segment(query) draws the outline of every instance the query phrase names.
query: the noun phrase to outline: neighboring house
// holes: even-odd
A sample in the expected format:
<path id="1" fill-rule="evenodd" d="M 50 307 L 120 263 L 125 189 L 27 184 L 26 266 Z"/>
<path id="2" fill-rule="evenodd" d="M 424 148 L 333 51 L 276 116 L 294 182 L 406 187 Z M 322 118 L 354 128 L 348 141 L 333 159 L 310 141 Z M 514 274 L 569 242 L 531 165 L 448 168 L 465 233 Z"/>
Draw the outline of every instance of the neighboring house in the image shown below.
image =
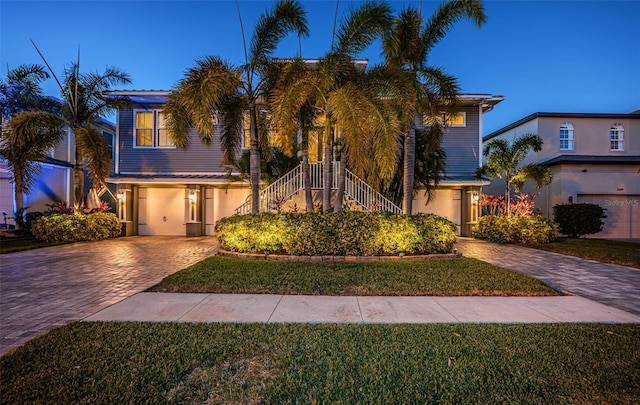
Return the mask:
<path id="1" fill-rule="evenodd" d="M 130 106 L 119 111 L 116 126 L 114 172 L 107 180 L 118 197 L 118 210 L 121 220 L 125 221 L 127 235 L 213 235 L 215 223 L 221 218 L 248 211 L 246 202 L 251 193 L 248 181 L 230 181 L 227 175 L 228 168 L 222 165 L 223 157 L 219 142 L 219 136 L 222 129 L 216 117 L 212 117 L 215 133 L 213 144 L 209 147 L 203 145 L 194 129 L 190 134 L 189 147 L 185 150 L 175 147 L 164 125 L 162 106 L 167 101 L 168 91 L 139 90 L 109 91 L 109 95 L 129 97 Z M 461 95 L 461 113 L 451 118 L 442 143 L 448 157 L 446 177 L 435 192 L 435 200 L 427 205 L 422 191 L 418 190 L 414 203 L 414 212 L 431 212 L 447 217 L 459 225 L 461 234 L 468 235 L 470 224 L 477 220 L 477 198 L 481 186 L 488 184 L 488 180 L 475 177 L 476 168 L 481 164 L 482 114 L 504 99 L 500 96 L 480 95 Z M 302 193 L 301 171 L 299 167 L 261 191 L 261 211 L 272 210 L 274 200 L 285 201 L 287 209 L 294 205 L 305 207 L 299 198 Z M 348 176 L 349 197 L 351 202 L 363 209 L 388 207 L 384 199 L 356 178 Z M 322 182 L 318 179 L 320 163 L 312 162 L 312 180 L 316 194 L 320 191 Z M 318 155 L 310 153 L 312 160 Z"/>
<path id="2" fill-rule="evenodd" d="M 537 191 L 530 183 L 526 185 L 524 191 L 532 193 L 540 193 L 536 200 L 536 208 L 546 217 L 552 219 L 554 205 L 566 203 L 595 203 L 607 209 L 604 230 L 592 237 L 617 238 L 640 238 L 640 110 L 628 114 L 584 113 L 557 113 L 539 112 L 530 115 L 484 137 L 483 143 L 495 138 L 501 138 L 511 142 L 515 137 L 528 133 L 540 135 L 544 142 L 543 149 L 538 153 L 531 153 L 522 164 L 540 163 L 552 169 L 554 177 L 552 183 Z M 503 184 L 495 181 L 483 191 L 489 194 L 501 194 L 505 188 Z"/>
<path id="3" fill-rule="evenodd" d="M 27 212 L 47 211 L 47 204 L 62 202 L 69 202 L 73 200 L 74 186 L 73 168 L 75 160 L 75 145 L 73 131 L 67 129 L 63 138 L 49 153 L 48 159 L 40 164 L 41 169 L 35 180 L 30 193 L 24 195 L 24 206 L 28 207 Z M 6 222 L 14 225 L 15 204 L 11 172 L 5 160 L 0 159 L 0 210 L 7 212 L 12 219 Z M 100 130 L 112 146 L 115 135 L 115 126 L 107 120 L 100 119 L 95 121 L 93 125 Z M 3 224 L 4 219 L 0 218 Z"/>

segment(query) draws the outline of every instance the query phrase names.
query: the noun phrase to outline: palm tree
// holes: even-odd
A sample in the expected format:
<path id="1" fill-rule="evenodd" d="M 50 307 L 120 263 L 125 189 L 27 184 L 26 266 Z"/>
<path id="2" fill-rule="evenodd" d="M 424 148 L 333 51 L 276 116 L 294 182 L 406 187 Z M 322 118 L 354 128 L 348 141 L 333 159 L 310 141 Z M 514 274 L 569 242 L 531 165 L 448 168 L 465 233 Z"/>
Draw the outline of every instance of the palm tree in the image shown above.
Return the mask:
<path id="1" fill-rule="evenodd" d="M 220 141 L 225 153 L 225 164 L 233 162 L 240 147 L 244 127 L 243 120 L 249 119 L 250 147 L 250 178 L 252 197 L 252 213 L 259 211 L 259 195 L 261 172 L 261 152 L 258 122 L 260 103 L 266 101 L 269 85 L 267 72 L 272 62 L 272 55 L 280 41 L 288 34 L 294 32 L 299 36 L 308 36 L 306 13 L 296 0 L 279 0 L 270 11 L 262 14 L 254 28 L 249 49 L 247 47 L 243 32 L 243 42 L 245 53 L 245 63 L 239 67 L 234 66 L 220 58 L 211 56 L 197 61 L 197 66 L 189 70 L 184 78 L 178 83 L 165 106 L 167 113 L 167 125 L 177 146 L 185 148 L 188 146 L 188 130 L 194 126 L 204 143 L 209 145 L 213 140 L 213 132 L 212 117 L 219 112 L 223 122 L 223 129 Z"/>
<path id="2" fill-rule="evenodd" d="M 91 125 L 97 119 L 106 117 L 128 103 L 127 98 L 108 96 L 104 94 L 116 86 L 130 84 L 131 80 L 127 73 L 116 67 L 107 67 L 103 73 L 80 73 L 80 53 L 77 61 L 69 65 L 64 69 L 62 83 L 57 77 L 36 45 L 32 42 L 34 46 L 59 86 L 64 102 L 63 113 L 66 123 L 74 133 L 75 143 L 74 192 L 74 205 L 78 208 L 83 202 L 85 194 L 84 185 L 84 166 L 85 162 L 89 176 L 94 187 L 99 188 L 104 184 L 110 170 L 111 160 L 108 144 L 102 133 Z"/>
<path id="3" fill-rule="evenodd" d="M 444 37 L 454 24 L 464 18 L 471 19 L 478 27 L 486 21 L 482 0 L 448 0 L 439 6 L 433 15 L 425 22 L 419 9 L 409 7 L 402 11 L 395 21 L 393 27 L 383 39 L 383 50 L 386 65 L 397 85 L 393 93 L 400 121 L 403 141 L 403 212 L 411 215 L 414 185 L 416 126 L 416 119 L 425 118 L 424 126 L 431 127 L 430 134 L 439 139 L 442 135 L 441 117 L 443 112 L 452 113 L 456 111 L 459 89 L 456 78 L 445 73 L 443 69 L 430 66 L 428 59 L 430 51 Z M 424 183 L 430 192 L 430 185 L 436 186 L 438 177 Z"/>
<path id="4" fill-rule="evenodd" d="M 520 167 L 520 164 L 525 158 L 530 151 L 538 152 L 542 149 L 543 141 L 540 136 L 533 134 L 525 134 L 513 140 L 512 145 L 503 139 L 494 139 L 487 143 L 482 154 L 487 158 L 485 167 L 480 168 L 480 173 L 484 174 L 491 178 L 501 178 L 505 183 L 505 197 L 507 212 L 508 216 L 510 213 L 510 197 L 512 185 L 516 192 L 518 192 L 526 180 L 532 180 L 536 182 L 536 187 L 539 188 L 552 182 L 552 172 L 549 168 L 533 163 Z"/>
<path id="5" fill-rule="evenodd" d="M 298 121 L 319 123 L 322 127 L 318 141 L 323 145 L 323 212 L 331 210 L 332 167 L 334 138 L 335 132 L 342 132 L 342 154 L 355 165 L 356 170 L 366 167 L 367 161 L 362 157 L 363 145 L 388 146 L 388 142 L 369 142 L 376 136 L 382 136 L 380 131 L 376 132 L 373 128 L 388 128 L 391 124 L 382 120 L 383 114 L 375 108 L 380 105 L 377 95 L 373 96 L 355 83 L 363 83 L 363 73 L 355 63 L 355 58 L 389 27 L 391 22 L 391 10 L 388 4 L 370 1 L 363 3 L 357 8 L 352 9 L 349 14 L 334 31 L 335 39 L 329 52 L 313 66 L 307 64 L 302 60 L 294 61 L 273 92 L 271 102 L 273 112 L 272 117 L 277 139 L 291 139 L 297 132 Z M 334 211 L 343 202 L 338 197 Z M 390 159 L 381 158 L 379 162 L 385 162 Z M 388 157 L 389 153 L 383 153 Z"/>
<path id="6" fill-rule="evenodd" d="M 25 210 L 23 195 L 29 193 L 36 175 L 40 169 L 39 163 L 47 159 L 49 151 L 58 144 L 64 134 L 63 128 L 64 122 L 60 114 L 60 107 L 52 98 L 44 97 L 40 83 L 49 77 L 44 67 L 37 65 L 23 65 L 8 72 L 6 82 L 0 80 L 0 103 L 2 107 L 2 131 L 0 135 L 0 153 L 7 161 L 13 176 L 16 224 L 16 229 L 21 229 L 24 222 L 22 216 Z"/>

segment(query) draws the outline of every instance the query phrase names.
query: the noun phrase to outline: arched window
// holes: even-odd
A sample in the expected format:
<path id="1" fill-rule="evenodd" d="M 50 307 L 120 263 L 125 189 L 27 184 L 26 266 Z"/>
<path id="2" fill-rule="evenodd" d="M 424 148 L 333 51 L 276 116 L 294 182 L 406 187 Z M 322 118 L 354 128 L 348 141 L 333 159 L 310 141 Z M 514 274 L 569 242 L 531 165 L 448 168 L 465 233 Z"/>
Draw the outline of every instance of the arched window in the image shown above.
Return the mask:
<path id="1" fill-rule="evenodd" d="M 571 123 L 565 121 L 560 127 L 560 133 L 559 131 L 560 139 L 560 150 L 574 150 L 574 129 Z"/>
<path id="2" fill-rule="evenodd" d="M 614 123 L 610 128 L 610 150 L 615 151 L 624 151 L 624 129 L 621 123 Z"/>

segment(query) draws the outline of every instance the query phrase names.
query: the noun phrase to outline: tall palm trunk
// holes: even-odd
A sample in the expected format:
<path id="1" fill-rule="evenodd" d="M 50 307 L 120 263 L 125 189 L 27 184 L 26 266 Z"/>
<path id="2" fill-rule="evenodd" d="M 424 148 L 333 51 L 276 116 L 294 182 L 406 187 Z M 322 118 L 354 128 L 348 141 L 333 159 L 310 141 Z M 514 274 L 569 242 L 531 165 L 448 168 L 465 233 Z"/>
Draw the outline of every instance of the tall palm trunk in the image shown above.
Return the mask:
<path id="1" fill-rule="evenodd" d="M 82 155 L 76 146 L 75 156 L 74 175 L 74 205 L 76 209 L 76 213 L 79 213 L 83 204 L 84 196 L 84 180 L 83 159 Z M 78 131 L 75 131 L 76 135 L 77 136 Z"/>
<path id="2" fill-rule="evenodd" d="M 252 213 L 258 213 L 260 209 L 260 198 L 259 194 L 260 188 L 260 166 L 261 162 L 260 155 L 260 148 L 257 123 L 257 115 L 255 103 L 252 103 L 249 108 L 250 122 L 250 178 L 252 198 Z"/>
<path id="3" fill-rule="evenodd" d="M 346 177 L 346 155 L 341 146 L 340 160 L 339 171 L 338 186 L 337 184 L 336 198 L 334 204 L 334 212 L 338 212 L 342 209 L 345 189 Z"/>
<path id="4" fill-rule="evenodd" d="M 16 209 L 14 214 L 15 220 L 16 230 L 22 230 L 22 224 L 24 223 L 23 218 L 17 218 L 23 215 L 24 211 L 24 196 L 22 191 L 24 188 L 23 177 L 24 179 L 24 174 L 22 170 L 14 166 L 14 189 L 15 207 Z"/>
<path id="5" fill-rule="evenodd" d="M 408 215 L 412 214 L 412 206 L 414 183 L 415 157 L 415 126 L 412 124 L 404 139 L 404 156 L 403 179 L 403 213 Z"/>
<path id="6" fill-rule="evenodd" d="M 332 159 L 333 161 L 332 146 L 331 119 L 325 115 L 324 147 L 323 168 L 323 212 L 327 212 L 331 210 L 332 177 Z"/>
<path id="7" fill-rule="evenodd" d="M 303 185 L 305 194 L 305 198 L 306 212 L 313 212 L 313 200 L 311 184 L 310 173 L 310 167 L 308 153 L 308 148 L 303 148 L 302 153 L 302 163 Z"/>

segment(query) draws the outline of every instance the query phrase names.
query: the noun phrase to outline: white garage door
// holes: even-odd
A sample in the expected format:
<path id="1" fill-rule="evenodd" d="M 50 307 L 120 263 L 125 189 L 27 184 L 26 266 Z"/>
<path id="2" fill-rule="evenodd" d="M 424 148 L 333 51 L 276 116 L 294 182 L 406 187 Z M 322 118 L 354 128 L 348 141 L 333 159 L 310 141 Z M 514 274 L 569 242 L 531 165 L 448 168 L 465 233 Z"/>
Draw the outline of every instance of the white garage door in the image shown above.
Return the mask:
<path id="1" fill-rule="evenodd" d="M 139 226 L 138 233 L 141 235 L 169 235 L 186 236 L 186 231 L 185 219 L 186 211 L 186 194 L 185 189 L 163 188 L 141 188 L 139 195 Z"/>
<path id="2" fill-rule="evenodd" d="M 640 195 L 594 195 L 587 194 L 583 195 L 578 195 L 578 202 L 596 204 L 606 209 L 607 218 L 604 219 L 605 224 L 602 231 L 596 234 L 590 235 L 591 237 L 602 238 L 640 238 Z"/>

